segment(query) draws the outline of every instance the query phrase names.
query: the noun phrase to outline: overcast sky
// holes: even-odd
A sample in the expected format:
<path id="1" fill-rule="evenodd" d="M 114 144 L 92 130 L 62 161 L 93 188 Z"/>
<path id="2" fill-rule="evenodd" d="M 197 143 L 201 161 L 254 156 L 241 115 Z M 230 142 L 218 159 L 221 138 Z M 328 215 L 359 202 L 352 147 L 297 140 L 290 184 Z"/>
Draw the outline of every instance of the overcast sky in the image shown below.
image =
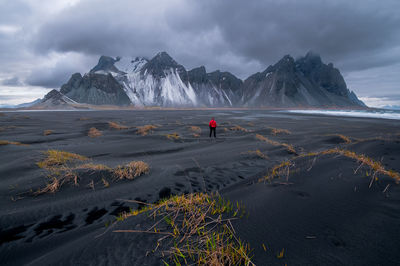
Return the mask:
<path id="1" fill-rule="evenodd" d="M 96 64 L 100 55 L 121 56 L 144 56 L 150 58 L 160 51 L 166 51 L 177 61 L 189 69 L 203 64 L 209 72 L 218 69 L 229 71 L 243 79 L 256 72 L 263 70 L 286 54 L 290 54 L 295 58 L 303 55 L 310 50 L 320 54 L 324 62 L 332 62 L 343 74 L 349 88 L 370 105 L 400 104 L 400 0 L 351 0 L 267 0 L 263 1 L 227 0 L 112 0 L 0 0 L 0 104 L 13 104 L 31 101 L 42 96 L 52 88 L 59 88 L 74 72 L 86 73 Z"/>

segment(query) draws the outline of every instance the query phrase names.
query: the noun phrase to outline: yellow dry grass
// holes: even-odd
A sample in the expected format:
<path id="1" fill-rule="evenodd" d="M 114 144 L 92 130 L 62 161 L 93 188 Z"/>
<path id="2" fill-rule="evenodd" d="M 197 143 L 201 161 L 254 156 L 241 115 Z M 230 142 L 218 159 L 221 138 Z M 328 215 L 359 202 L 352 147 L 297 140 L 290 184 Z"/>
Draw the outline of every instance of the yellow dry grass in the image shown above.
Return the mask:
<path id="1" fill-rule="evenodd" d="M 173 244 L 167 250 L 161 251 L 161 254 L 169 255 L 169 259 L 176 265 L 255 265 L 251 262 L 250 255 L 250 246 L 237 238 L 231 220 L 243 217 L 245 213 L 243 206 L 237 202 L 235 204 L 228 201 L 217 195 L 211 195 L 203 193 L 193 193 L 193 194 L 174 196 L 168 199 L 163 200 L 155 204 L 147 204 L 143 209 L 121 214 L 116 221 L 121 221 L 130 217 L 145 213 L 156 221 L 155 224 L 146 230 L 114 230 L 114 232 L 123 233 L 146 233 L 163 235 L 158 241 L 154 253 L 160 245 L 161 241 L 170 240 Z"/>
<path id="2" fill-rule="evenodd" d="M 166 135 L 167 138 L 172 140 L 176 140 L 180 139 L 180 137 L 178 133 L 176 132 L 169 134 Z"/>
<path id="3" fill-rule="evenodd" d="M 124 125 L 118 124 L 120 123 L 109 121 L 111 122 L 108 122 L 110 128 L 116 129 L 119 130 L 128 129 L 129 127 Z"/>
<path id="4" fill-rule="evenodd" d="M 370 187 L 374 180 L 377 180 L 377 175 L 380 174 L 388 176 L 394 179 L 398 184 L 400 181 L 400 173 L 392 170 L 388 170 L 383 166 L 381 162 L 375 160 L 363 154 L 359 154 L 353 151 L 337 148 L 316 152 L 312 152 L 305 154 L 300 155 L 298 158 L 303 157 L 312 157 L 328 155 L 338 155 L 346 157 L 352 159 L 356 160 L 359 165 L 358 169 L 362 166 L 366 166 L 370 168 L 373 173 L 371 175 L 371 180 Z M 289 175 L 289 168 L 293 165 L 293 161 L 286 161 L 273 167 L 269 174 L 259 180 L 259 181 L 270 180 L 276 177 L 281 176 L 284 174 Z"/>
<path id="5" fill-rule="evenodd" d="M 294 148 L 291 144 L 283 143 L 278 142 L 270 139 L 259 134 L 256 134 L 256 139 L 260 140 L 261 141 L 265 142 L 274 146 L 280 146 L 285 147 L 287 151 L 291 153 L 296 154 L 296 150 Z"/>
<path id="6" fill-rule="evenodd" d="M 150 169 L 148 164 L 142 161 L 133 161 L 129 163 L 129 164 L 121 166 L 121 165 L 116 167 L 113 171 L 113 175 L 118 179 L 133 179 L 144 174 L 148 174 Z"/>
<path id="7" fill-rule="evenodd" d="M 251 131 L 238 125 L 236 125 L 230 128 L 231 131 L 240 131 L 245 132 L 249 132 Z"/>
<path id="8" fill-rule="evenodd" d="M 96 128 L 95 127 L 91 127 L 88 132 L 88 136 L 92 138 L 98 137 L 102 136 L 102 132 Z"/>
<path id="9" fill-rule="evenodd" d="M 29 144 L 24 144 L 20 142 L 17 142 L 5 140 L 0 140 L 0 146 L 5 145 L 10 145 L 25 146 L 29 146 Z"/>
<path id="10" fill-rule="evenodd" d="M 107 170 L 111 171 L 113 169 L 103 164 L 97 164 L 89 163 L 85 163 L 77 166 L 73 168 L 76 169 L 86 169 L 96 171 L 102 171 Z"/>
<path id="11" fill-rule="evenodd" d="M 47 157 L 43 160 L 37 163 L 37 164 L 40 168 L 49 169 L 56 167 L 63 166 L 68 163 L 75 161 L 84 161 L 89 160 L 87 157 L 77 154 L 64 151 L 54 150 L 48 150 L 44 152 L 43 152 Z"/>
<path id="12" fill-rule="evenodd" d="M 200 131 L 202 131 L 200 127 L 196 126 L 190 126 L 189 129 L 190 131 L 198 134 L 202 132 Z"/>
<path id="13" fill-rule="evenodd" d="M 110 174 L 119 179 L 133 179 L 141 175 L 149 173 L 149 166 L 147 163 L 140 161 L 133 161 L 126 165 L 113 168 L 103 164 L 95 164 L 90 162 L 82 163 L 82 162 L 90 160 L 87 157 L 77 154 L 64 151 L 54 150 L 50 150 L 43 152 L 46 156 L 43 160 L 38 162 L 37 165 L 48 172 L 48 176 L 50 180 L 45 187 L 37 190 L 34 194 L 37 195 L 45 193 L 55 193 L 61 188 L 63 184 L 72 183 L 77 186 L 78 185 L 79 176 L 83 170 L 89 170 L 97 172 L 104 171 L 108 171 Z M 102 180 L 104 187 L 109 187 L 110 183 L 103 177 Z M 88 186 L 94 190 L 94 182 L 93 179 Z"/>
<path id="14" fill-rule="evenodd" d="M 277 128 L 271 128 L 271 134 L 276 135 L 274 136 L 281 134 L 291 134 L 291 132 L 289 130 Z"/>
<path id="15" fill-rule="evenodd" d="M 145 126 L 141 126 L 137 127 L 138 131 L 137 129 L 137 134 L 139 134 L 143 136 L 147 135 L 153 131 L 155 129 L 159 127 L 155 125 L 143 125 Z"/>
<path id="16" fill-rule="evenodd" d="M 51 134 L 55 132 L 52 130 L 44 130 L 43 135 L 46 136 Z"/>
<path id="17" fill-rule="evenodd" d="M 334 136 L 338 137 L 342 140 L 347 144 L 353 143 L 352 142 L 352 140 L 348 137 L 342 134 L 331 134 L 327 136 Z"/>
<path id="18" fill-rule="evenodd" d="M 247 151 L 246 153 L 249 154 L 255 155 L 263 159 L 268 159 L 268 156 L 266 155 L 258 149 L 254 151 L 252 150 Z"/>

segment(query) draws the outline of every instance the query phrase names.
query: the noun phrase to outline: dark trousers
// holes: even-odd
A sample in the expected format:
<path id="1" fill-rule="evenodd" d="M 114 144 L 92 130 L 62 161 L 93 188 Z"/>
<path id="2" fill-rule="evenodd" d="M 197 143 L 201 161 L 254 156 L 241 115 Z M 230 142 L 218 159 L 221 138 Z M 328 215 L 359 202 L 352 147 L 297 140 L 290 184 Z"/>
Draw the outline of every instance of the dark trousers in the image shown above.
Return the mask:
<path id="1" fill-rule="evenodd" d="M 213 131 L 214 133 L 214 138 L 216 138 L 216 128 L 214 127 L 210 127 L 210 132 L 209 136 L 211 139 L 212 133 Z"/>

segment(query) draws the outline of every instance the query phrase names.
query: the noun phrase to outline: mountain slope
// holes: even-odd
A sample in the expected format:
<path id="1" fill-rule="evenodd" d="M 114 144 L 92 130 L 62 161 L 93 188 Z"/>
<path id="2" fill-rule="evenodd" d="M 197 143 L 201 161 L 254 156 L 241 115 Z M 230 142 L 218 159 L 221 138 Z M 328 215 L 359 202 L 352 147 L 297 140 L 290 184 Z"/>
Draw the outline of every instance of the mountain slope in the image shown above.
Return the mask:
<path id="1" fill-rule="evenodd" d="M 62 86 L 60 92 L 76 102 L 98 105 L 130 105 L 131 101 L 125 92 L 122 85 L 110 74 L 101 74 L 90 72 L 82 77 L 80 73 L 73 74 L 68 82 Z"/>
<path id="2" fill-rule="evenodd" d="M 77 102 L 76 102 L 54 89 L 53 89 L 42 98 L 41 100 L 29 107 L 35 109 L 75 109 L 73 105 L 77 104 Z"/>
<path id="3" fill-rule="evenodd" d="M 320 56 L 310 52 L 306 56 L 295 60 L 289 55 L 284 56 L 281 60 L 274 65 L 269 67 L 263 72 L 254 74 L 245 80 L 243 86 L 243 96 L 242 101 L 244 105 L 249 106 L 297 107 L 306 107 L 310 106 L 317 107 L 331 106 L 348 107 L 365 106 L 356 96 L 353 92 L 349 91 L 343 78 L 338 69 L 334 68 L 332 64 L 327 65 L 322 62 Z"/>

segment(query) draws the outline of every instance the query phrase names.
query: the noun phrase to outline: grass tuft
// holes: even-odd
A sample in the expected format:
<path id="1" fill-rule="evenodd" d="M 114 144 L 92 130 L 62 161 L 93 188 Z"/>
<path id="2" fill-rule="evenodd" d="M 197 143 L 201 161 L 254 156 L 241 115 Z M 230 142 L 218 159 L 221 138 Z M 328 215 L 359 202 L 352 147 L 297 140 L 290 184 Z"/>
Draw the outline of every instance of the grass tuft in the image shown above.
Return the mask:
<path id="1" fill-rule="evenodd" d="M 105 173 L 101 171 L 105 171 L 109 173 L 110 177 L 113 176 L 119 179 L 133 179 L 136 177 L 149 172 L 149 165 L 141 161 L 134 161 L 124 166 L 118 166 L 114 169 L 102 164 L 95 164 L 90 162 L 82 163 L 82 162 L 90 160 L 86 157 L 78 154 L 56 150 L 50 150 L 43 152 L 48 156 L 37 163 L 39 167 L 48 171 L 48 176 L 50 180 L 44 188 L 41 188 L 33 194 L 37 195 L 45 193 L 54 193 L 60 189 L 65 183 L 72 183 L 77 187 L 79 184 L 79 180 L 83 169 L 86 173 L 89 170 L 101 175 Z M 101 181 L 104 187 L 109 187 L 110 183 L 103 177 Z M 93 180 L 87 185 L 94 190 L 94 181 Z"/>
<path id="2" fill-rule="evenodd" d="M 73 168 L 76 170 L 81 169 L 83 169 L 97 171 L 103 171 L 107 170 L 110 171 L 113 169 L 103 164 L 96 164 L 90 163 L 86 163 L 84 164 L 79 165 Z"/>
<path id="3" fill-rule="evenodd" d="M 180 139 L 180 137 L 178 133 L 176 132 L 169 134 L 166 135 L 167 138 L 172 140 L 176 140 Z"/>
<path id="4" fill-rule="evenodd" d="M 273 134 L 275 136 L 281 134 L 286 134 L 288 135 L 292 133 L 289 130 L 276 128 L 271 128 L 271 134 Z"/>
<path id="5" fill-rule="evenodd" d="M 50 150 L 43 152 L 43 153 L 48 156 L 43 160 L 37 163 L 37 165 L 41 168 L 47 169 L 51 169 L 55 167 L 63 166 L 68 163 L 75 161 L 84 161 L 88 160 L 88 158 L 84 156 L 77 154 L 64 151 L 54 150 Z"/>
<path id="6" fill-rule="evenodd" d="M 274 146 L 281 146 L 285 147 L 288 152 L 293 154 L 297 154 L 296 150 L 294 149 L 293 145 L 285 143 L 281 143 L 267 138 L 259 134 L 256 134 L 256 139 L 260 140 L 261 141 L 265 142 Z"/>
<path id="7" fill-rule="evenodd" d="M 148 164 L 142 161 L 133 161 L 128 164 L 123 166 L 117 166 L 113 171 L 114 176 L 118 179 L 133 179 L 144 174 L 148 174 L 150 169 Z"/>
<path id="8" fill-rule="evenodd" d="M 194 133 L 200 134 L 201 132 L 202 131 L 200 127 L 196 126 L 191 126 L 190 125 L 189 130 Z"/>
<path id="9" fill-rule="evenodd" d="M 186 195 L 174 196 L 168 199 L 162 200 L 155 204 L 147 204 L 144 208 L 127 213 L 121 214 L 116 221 L 121 221 L 130 217 L 145 213 L 157 222 L 152 226 L 146 230 L 116 230 L 113 232 L 134 233 L 143 233 L 158 234 L 163 236 L 157 243 L 156 251 L 162 241 L 169 241 L 168 248 L 160 254 L 167 254 L 172 263 L 176 265 L 188 264 L 209 265 L 255 265 L 251 262 L 250 249 L 249 245 L 245 243 L 236 237 L 231 221 L 243 217 L 245 212 L 244 206 L 238 203 L 234 204 L 217 195 L 210 195 L 202 193 L 195 193 Z M 169 264 L 164 261 L 167 266 Z"/>
<path id="10" fill-rule="evenodd" d="M 348 150 L 337 148 L 316 152 L 312 152 L 305 154 L 300 155 L 298 158 L 305 157 L 312 157 L 328 155 L 337 155 L 346 157 L 352 159 L 356 160 L 360 165 L 357 169 L 358 169 L 362 166 L 368 166 L 373 173 L 367 175 L 371 175 L 371 181 L 370 186 L 372 185 L 373 181 L 377 179 L 377 175 L 380 174 L 388 176 L 394 179 L 398 184 L 400 181 L 400 173 L 392 170 L 388 170 L 383 166 L 381 162 L 375 160 L 363 154 L 359 154 L 355 152 Z M 294 165 L 293 161 L 285 161 L 273 167 L 269 174 L 258 180 L 261 182 L 264 181 L 270 181 L 274 178 L 279 177 L 285 175 L 288 177 L 290 173 L 289 168 Z"/>
<path id="11" fill-rule="evenodd" d="M 92 138 L 98 137 L 102 136 L 102 132 L 94 127 L 91 127 L 88 132 L 88 136 Z"/>
<path id="12" fill-rule="evenodd" d="M 339 138 L 344 142 L 347 144 L 353 143 L 352 142 L 352 140 L 348 137 L 344 135 L 340 134 L 331 134 L 327 136 L 335 136 Z"/>
<path id="13" fill-rule="evenodd" d="M 111 128 L 119 130 L 127 129 L 130 127 L 123 125 L 122 125 L 118 123 L 110 121 L 111 122 L 108 122 L 110 128 Z"/>
<path id="14" fill-rule="evenodd" d="M 231 131 L 240 131 L 245 132 L 249 132 L 251 131 L 238 125 L 236 125 L 230 128 Z"/>
<path id="15" fill-rule="evenodd" d="M 256 156 L 261 158 L 264 159 L 268 159 L 268 156 L 266 155 L 258 149 L 254 151 L 250 150 L 244 153 L 249 154 L 256 155 Z"/>
<path id="16" fill-rule="evenodd" d="M 29 146 L 29 144 L 24 144 L 20 142 L 9 141 L 5 140 L 0 140 L 0 146 L 5 145 L 12 145 L 25 146 Z"/>
<path id="17" fill-rule="evenodd" d="M 43 135 L 46 136 L 53 134 L 55 132 L 52 130 L 44 130 Z"/>
<path id="18" fill-rule="evenodd" d="M 143 136 L 147 135 L 153 131 L 155 129 L 159 127 L 155 125 L 146 125 L 137 127 L 138 128 L 137 133 L 138 134 L 142 135 Z"/>

